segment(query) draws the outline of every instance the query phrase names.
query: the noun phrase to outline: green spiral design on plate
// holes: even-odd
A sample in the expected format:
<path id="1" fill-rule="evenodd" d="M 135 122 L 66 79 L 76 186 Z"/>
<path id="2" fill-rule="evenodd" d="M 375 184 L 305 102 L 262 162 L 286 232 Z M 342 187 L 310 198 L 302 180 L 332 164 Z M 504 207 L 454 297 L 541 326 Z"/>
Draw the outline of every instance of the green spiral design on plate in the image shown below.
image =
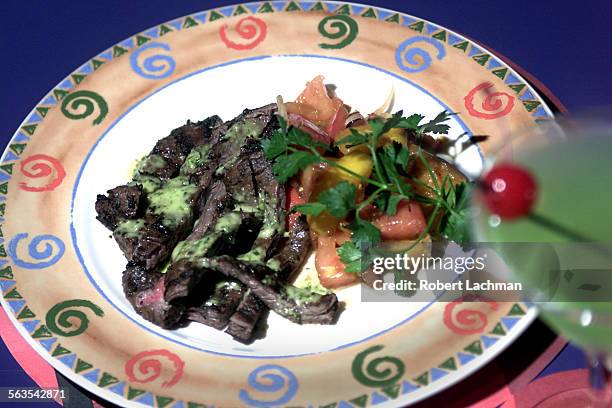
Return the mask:
<path id="1" fill-rule="evenodd" d="M 86 118 L 94 114 L 97 106 L 99 112 L 93 121 L 94 126 L 100 124 L 106 116 L 108 112 L 108 106 L 103 97 L 92 91 L 80 90 L 68 94 L 63 100 L 61 107 L 62 112 L 68 119 L 78 120 Z"/>
<path id="2" fill-rule="evenodd" d="M 340 39 L 340 41 L 336 43 L 320 43 L 319 46 L 325 49 L 340 49 L 345 47 L 354 41 L 358 33 L 358 25 L 356 21 L 347 15 L 332 15 L 326 17 L 321 20 L 318 26 L 318 31 L 325 37 L 334 40 Z"/>
<path id="3" fill-rule="evenodd" d="M 58 335 L 66 337 L 71 337 L 79 335 L 87 330 L 89 323 L 89 319 L 86 313 L 79 309 L 83 308 L 88 309 L 97 316 L 101 317 L 105 314 L 101 308 L 89 301 L 79 299 L 75 299 L 58 303 L 50 309 L 46 315 L 46 325 L 49 330 Z"/>
<path id="4" fill-rule="evenodd" d="M 356 380 L 362 384 L 367 386 L 380 388 L 389 386 L 394 384 L 405 374 L 405 365 L 400 359 L 390 356 L 386 356 L 374 358 L 366 364 L 366 360 L 369 355 L 379 352 L 385 347 L 382 345 L 375 345 L 359 353 L 352 362 L 352 373 Z"/>

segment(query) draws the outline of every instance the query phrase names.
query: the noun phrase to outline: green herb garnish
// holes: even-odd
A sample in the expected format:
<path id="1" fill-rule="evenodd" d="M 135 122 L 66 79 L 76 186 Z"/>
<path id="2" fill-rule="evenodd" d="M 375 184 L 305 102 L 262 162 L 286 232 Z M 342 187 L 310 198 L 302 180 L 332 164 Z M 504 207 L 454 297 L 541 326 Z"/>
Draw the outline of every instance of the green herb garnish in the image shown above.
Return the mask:
<path id="1" fill-rule="evenodd" d="M 400 111 L 388 118 L 376 118 L 368 120 L 370 131 L 364 132 L 350 129 L 351 134 L 335 142 L 335 145 L 365 146 L 371 155 L 373 170 L 371 177 L 365 177 L 325 157 L 324 153 L 329 152 L 333 147 L 314 140 L 309 134 L 295 127 L 288 127 L 284 118 L 279 118 L 280 126 L 268 140 L 263 141 L 263 147 L 266 157 L 273 162 L 274 176 L 283 183 L 311 164 L 322 163 L 341 170 L 374 189 L 364 201 L 357 203 L 357 187 L 346 180 L 318 194 L 316 201 L 294 206 L 292 210 L 308 215 L 316 216 L 326 211 L 334 217 L 351 220 L 347 226 L 351 233 L 351 239 L 340 246 L 338 252 L 347 272 L 360 273 L 369 266 L 369 260 L 363 259 L 362 245 L 374 245 L 381 241 L 381 232 L 375 225 L 361 217 L 361 211 L 373 202 L 378 209 L 389 215 L 396 215 L 398 204 L 404 199 L 417 201 L 433 207 L 426 229 L 409 249 L 415 246 L 430 232 L 435 232 L 461 244 L 468 239 L 467 230 L 468 200 L 469 188 L 466 182 L 455 187 L 447 176 L 441 184 L 430 167 L 419 145 L 415 154 L 401 144 L 394 142 L 379 148 L 379 139 L 393 128 L 407 129 L 418 137 L 427 133 L 446 134 L 450 126 L 445 123 L 452 114 L 445 111 L 426 123 L 422 123 L 424 116 L 416 113 L 405 118 Z M 428 171 L 432 181 L 432 187 L 406 173 L 411 160 L 420 160 Z M 423 186 L 432 193 L 430 198 L 414 192 L 413 184 Z M 442 218 L 437 216 L 443 211 Z M 436 219 L 441 220 L 434 226 Z"/>

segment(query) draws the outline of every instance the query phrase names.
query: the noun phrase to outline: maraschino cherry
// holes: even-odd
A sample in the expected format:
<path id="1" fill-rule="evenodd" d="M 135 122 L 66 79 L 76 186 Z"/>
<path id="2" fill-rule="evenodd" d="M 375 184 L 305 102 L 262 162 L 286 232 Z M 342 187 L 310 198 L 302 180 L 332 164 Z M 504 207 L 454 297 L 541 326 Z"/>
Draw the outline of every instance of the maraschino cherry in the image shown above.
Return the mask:
<path id="1" fill-rule="evenodd" d="M 510 220 L 530 215 L 533 206 L 537 196 L 537 184 L 531 173 L 525 169 L 517 165 L 508 163 L 502 163 L 495 166 L 484 175 L 479 184 L 481 189 L 482 199 L 489 211 L 503 219 Z"/>

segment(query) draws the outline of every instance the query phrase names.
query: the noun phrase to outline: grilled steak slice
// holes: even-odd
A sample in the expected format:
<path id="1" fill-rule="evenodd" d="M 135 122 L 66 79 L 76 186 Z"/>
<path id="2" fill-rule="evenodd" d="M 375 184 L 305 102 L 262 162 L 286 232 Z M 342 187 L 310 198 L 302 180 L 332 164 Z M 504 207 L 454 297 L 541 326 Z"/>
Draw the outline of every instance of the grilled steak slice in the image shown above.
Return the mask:
<path id="1" fill-rule="evenodd" d="M 158 141 L 151 153 L 140 160 L 134 175 L 134 180 L 126 185 L 117 187 L 108 191 L 106 196 L 98 194 L 95 207 L 98 214 L 97 219 L 111 230 L 115 229 L 120 220 L 137 218 L 143 215 L 146 204 L 144 193 L 153 191 L 160 187 L 161 181 L 176 176 L 187 155 L 195 146 L 215 141 L 213 135 L 218 136 L 218 128 L 223 124 L 218 116 L 214 116 L 197 123 L 189 122 L 185 125 L 172 131 L 170 135 Z"/>
<path id="2" fill-rule="evenodd" d="M 245 292 L 244 285 L 234 281 L 223 280 L 216 285 L 213 295 L 207 299 L 205 303 L 198 307 L 190 308 L 186 316 L 190 320 L 205 324 L 219 330 L 223 329 L 227 325 L 230 318 L 239 306 Z"/>
<path id="3" fill-rule="evenodd" d="M 292 276 L 299 268 L 305 260 L 310 251 L 311 246 L 308 225 L 303 217 L 299 217 L 289 232 L 289 237 L 284 237 L 280 240 L 277 248 L 275 249 L 273 258 L 267 263 L 271 265 L 277 266 L 276 279 L 286 282 L 291 280 Z M 268 308 L 256 296 L 253 292 L 249 292 L 245 297 L 230 320 L 229 327 L 225 330 L 236 339 L 243 342 L 249 341 L 252 337 L 257 324 L 261 317 Z"/>
<path id="4" fill-rule="evenodd" d="M 126 185 L 122 185 L 107 191 L 108 196 L 98 195 L 96 200 L 95 207 L 97 214 L 97 219 L 108 228 L 112 230 L 116 228 L 119 221 L 125 219 L 134 219 L 142 215 L 144 208 L 144 204 L 142 186 L 138 185 L 130 186 Z"/>
<path id="5" fill-rule="evenodd" d="M 219 216 L 226 212 L 230 204 L 231 197 L 228 194 L 225 185 L 222 181 L 218 180 L 209 185 L 200 199 L 200 208 L 199 206 L 200 215 L 192 231 L 187 239 L 197 239 L 202 237 L 213 228 Z"/>
<path id="6" fill-rule="evenodd" d="M 274 115 L 275 107 L 270 106 L 258 109 L 247 110 L 228 124 L 226 133 L 219 138 L 219 142 L 212 146 L 208 155 L 209 159 L 192 177 L 199 177 L 199 186 L 209 185 L 200 201 L 200 216 L 191 234 L 178 245 L 182 248 L 174 252 L 178 255 L 173 260 L 166 275 L 166 288 L 165 297 L 168 302 L 184 302 L 188 299 L 202 295 L 193 292 L 210 271 L 193 261 L 197 258 L 221 253 L 235 255 L 248 251 L 252 246 L 254 238 L 248 238 L 261 229 L 261 222 L 257 220 L 257 214 L 250 209 L 255 210 L 260 206 L 257 186 L 252 186 L 257 177 L 253 173 L 251 167 L 241 169 L 246 173 L 237 174 L 233 171 L 238 163 L 244 163 L 242 159 L 258 148 L 260 160 L 264 160 L 259 142 L 262 132 L 269 128 L 276 120 Z M 242 296 L 229 296 L 224 303 L 223 312 L 227 312 L 225 317 L 206 303 L 189 314 L 195 320 L 223 327 L 239 304 Z M 240 188 L 243 194 L 237 195 L 235 190 L 227 191 L 224 181 L 228 179 L 228 172 L 241 182 L 232 185 L 243 183 L 248 187 Z"/>
<path id="7" fill-rule="evenodd" d="M 268 257 L 268 251 L 284 231 L 284 222 L 286 214 L 285 207 L 285 192 L 284 185 L 279 183 L 274 177 L 270 163 L 265 159 L 260 143 L 252 143 L 247 145 L 248 151 L 240 157 L 233 167 L 226 175 L 224 179 L 228 190 L 234 197 L 240 197 L 242 205 L 250 206 L 253 210 L 257 217 L 261 219 L 263 224 L 251 251 L 238 257 L 246 262 L 263 263 Z"/>
<path id="8" fill-rule="evenodd" d="M 236 309 L 229 319 L 229 324 L 226 331 L 229 334 L 235 339 L 245 343 L 252 339 L 254 330 L 261 318 L 267 308 L 249 289 L 246 294 L 242 297 L 242 300 Z"/>
<path id="9" fill-rule="evenodd" d="M 331 324 L 336 320 L 338 308 L 338 301 L 335 294 L 329 294 L 321 295 L 307 292 L 289 285 L 285 285 L 275 279 L 273 271 L 265 267 L 259 266 L 251 266 L 237 260 L 223 256 L 207 260 L 208 267 L 240 281 L 252 291 L 266 306 L 280 315 L 296 323 L 303 324 L 310 323 Z M 292 293 L 298 293 L 300 298 L 293 296 Z"/>
<path id="10" fill-rule="evenodd" d="M 261 197 L 257 183 L 269 183 L 271 180 L 258 180 L 260 175 L 254 173 L 250 159 L 255 152 L 259 161 L 264 163 L 269 167 L 263 156 L 258 139 L 271 122 L 275 120 L 274 111 L 270 106 L 254 110 L 247 110 L 231 122 L 226 133 L 217 145 L 213 146 L 210 152 L 210 161 L 203 166 L 199 175 L 201 186 L 207 180 L 223 177 L 223 181 L 216 179 L 201 199 L 201 215 L 192 232 L 181 245 L 185 247 L 192 245 L 196 246 L 209 240 L 208 245 L 222 237 L 215 224 L 221 219 L 227 218 L 224 228 L 228 227 L 228 219 L 239 217 L 239 222 L 232 226 L 231 230 L 224 233 L 243 235 L 256 228 L 253 219 L 258 217 L 262 205 L 259 201 Z M 168 269 L 166 299 L 169 301 L 190 295 L 190 290 L 196 287 L 206 268 L 197 268 L 193 262 L 174 262 Z M 237 255 L 250 249 L 252 242 L 241 252 L 241 248 L 250 240 L 241 237 L 234 244 L 224 248 L 224 253 Z M 278 183 L 274 182 L 276 188 L 273 193 L 278 194 Z M 234 208 L 229 208 L 229 200 L 234 204 Z M 231 180 L 230 188 L 226 188 L 226 183 Z M 258 169 L 263 166 L 258 164 Z"/>
<path id="11" fill-rule="evenodd" d="M 208 155 L 209 160 L 204 165 L 194 172 L 194 176 L 199 179 L 201 185 L 208 185 L 213 176 L 221 177 L 232 167 L 240 156 L 242 151 L 246 144 L 255 139 L 261 139 L 268 130 L 278 125 L 275 114 L 276 110 L 276 105 L 268 105 L 263 107 L 251 110 L 245 110 L 237 117 L 223 125 L 224 132 L 220 134 L 215 143 L 211 145 L 211 149 Z"/>
<path id="12" fill-rule="evenodd" d="M 163 180 L 173 177 L 177 174 L 180 168 L 193 148 L 199 145 L 214 143 L 220 132 L 224 132 L 223 121 L 216 115 L 199 122 L 194 123 L 189 121 L 184 125 L 171 131 L 170 135 L 159 140 L 154 147 L 151 153 L 162 159 L 159 163 L 164 165 L 157 165 L 145 166 L 142 172 L 149 175 L 156 176 Z"/>
<path id="13" fill-rule="evenodd" d="M 176 240 L 175 236 L 178 231 L 174 231 L 167 228 L 157 217 L 145 217 L 147 218 L 135 221 L 123 221 L 118 228 L 115 229 L 113 235 L 120 248 L 124 253 L 128 261 L 138 263 L 148 269 L 152 269 L 161 263 L 169 254 L 171 250 L 171 246 Z M 180 232 L 184 231 L 184 226 Z"/>
<path id="14" fill-rule="evenodd" d="M 300 268 L 305 261 L 311 250 L 311 243 L 309 227 L 304 216 L 295 219 L 294 225 L 289 230 L 288 237 L 283 237 L 280 241 L 273 257 L 268 263 L 272 265 L 278 263 L 277 272 L 279 279 L 286 281 L 292 281 L 294 275 Z"/>
<path id="15" fill-rule="evenodd" d="M 127 298 L 137 312 L 147 320 L 152 322 L 161 327 L 168 329 L 177 328 L 180 324 L 184 311 L 184 307 L 179 304 L 170 304 L 164 300 L 164 275 L 155 271 L 150 271 L 143 267 L 137 264 L 129 263 L 123 274 L 122 280 L 124 292 Z"/>

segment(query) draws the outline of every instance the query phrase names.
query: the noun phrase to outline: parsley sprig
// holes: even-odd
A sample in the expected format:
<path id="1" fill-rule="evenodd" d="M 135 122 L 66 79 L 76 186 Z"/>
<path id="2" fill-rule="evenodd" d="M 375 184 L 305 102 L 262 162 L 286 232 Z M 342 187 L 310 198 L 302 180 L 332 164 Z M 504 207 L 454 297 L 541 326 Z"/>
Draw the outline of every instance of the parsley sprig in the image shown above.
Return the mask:
<path id="1" fill-rule="evenodd" d="M 319 194 L 316 201 L 297 205 L 292 210 L 303 214 L 316 216 L 326 211 L 334 217 L 351 220 L 346 227 L 351 231 L 351 239 L 340 246 L 338 252 L 347 272 L 360 273 L 368 266 L 370 260 L 364 259 L 363 245 L 375 245 L 381 241 L 381 232 L 376 226 L 361 216 L 362 210 L 372 203 L 387 215 L 396 215 L 398 205 L 403 199 L 416 200 L 423 204 L 433 206 L 426 229 L 411 247 L 419 242 L 436 227 L 437 232 L 459 243 L 465 242 L 466 238 L 469 186 L 465 183 L 455 186 L 447 175 L 440 184 L 419 145 L 414 155 L 406 146 L 395 142 L 380 146 L 380 138 L 394 128 L 404 129 L 414 134 L 417 140 L 426 133 L 447 134 L 450 126 L 446 123 L 452 114 L 445 111 L 423 124 L 424 116 L 416 113 L 405 118 L 400 111 L 388 118 L 375 118 L 368 120 L 369 131 L 361 132 L 351 127 L 349 135 L 335 142 L 335 146 L 345 145 L 350 148 L 363 145 L 370 154 L 373 166 L 372 176 L 368 177 L 358 174 L 324 155 L 335 147 L 315 140 L 306 132 L 294 127 L 289 127 L 284 119 L 279 117 L 280 126 L 269 139 L 262 141 L 265 156 L 273 162 L 273 171 L 276 178 L 283 183 L 310 165 L 320 162 L 336 168 L 350 175 L 372 190 L 364 201 L 358 202 L 357 186 L 347 181 L 342 181 Z M 419 179 L 412 178 L 407 172 L 412 160 L 420 160 L 428 171 L 433 187 Z M 414 185 L 421 186 L 430 192 L 428 196 L 415 193 Z"/>

